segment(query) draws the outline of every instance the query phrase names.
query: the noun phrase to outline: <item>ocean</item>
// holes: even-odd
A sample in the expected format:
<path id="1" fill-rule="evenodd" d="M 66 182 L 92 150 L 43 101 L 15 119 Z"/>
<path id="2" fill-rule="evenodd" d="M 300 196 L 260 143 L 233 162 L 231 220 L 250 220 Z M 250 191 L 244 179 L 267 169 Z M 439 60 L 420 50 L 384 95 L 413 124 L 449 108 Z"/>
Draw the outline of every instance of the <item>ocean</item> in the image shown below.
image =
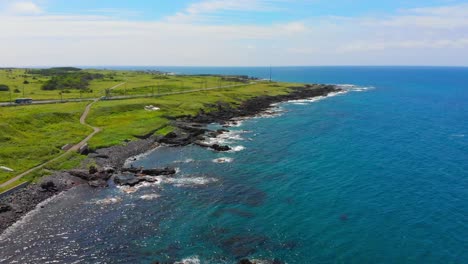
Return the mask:
<path id="1" fill-rule="evenodd" d="M 0 236 L 0 263 L 145 263 L 177 261 L 184 263 L 233 263 L 242 258 L 285 263 L 468 263 L 468 68 L 434 67 L 273 67 L 272 74 L 273 80 L 295 82 L 342 84 L 349 92 L 331 97 L 282 103 L 274 106 L 274 113 L 235 122 L 228 133 L 213 140 L 232 146 L 234 150 L 227 153 L 218 153 L 195 146 L 176 148 L 162 147 L 139 157 L 132 165 L 149 167 L 172 166 L 179 168 L 176 178 L 162 179 L 159 183 L 142 185 L 135 189 L 112 187 L 102 190 L 80 187 L 64 193 L 44 203 L 44 208 L 34 211 Z M 178 73 L 244 74 L 269 79 L 269 68 L 152 67 L 156 69 Z M 150 67 L 131 67 L 142 70 Z"/>

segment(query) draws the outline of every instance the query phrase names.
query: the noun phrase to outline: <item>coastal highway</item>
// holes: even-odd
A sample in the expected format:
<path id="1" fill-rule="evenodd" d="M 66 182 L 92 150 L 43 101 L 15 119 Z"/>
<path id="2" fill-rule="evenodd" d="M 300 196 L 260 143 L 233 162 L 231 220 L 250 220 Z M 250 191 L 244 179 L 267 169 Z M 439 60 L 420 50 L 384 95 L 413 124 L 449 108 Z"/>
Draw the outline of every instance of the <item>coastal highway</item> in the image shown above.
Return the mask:
<path id="1" fill-rule="evenodd" d="M 72 102 L 94 101 L 99 100 L 119 100 L 140 98 L 164 96 L 180 94 L 191 93 L 205 91 L 228 88 L 243 86 L 257 83 L 255 82 L 251 82 L 249 83 L 238 84 L 230 85 L 220 86 L 209 88 L 189 90 L 176 92 L 153 94 L 130 95 L 126 96 L 115 96 L 104 98 L 85 98 L 81 99 L 77 98 L 76 99 L 56 100 L 40 100 L 34 101 L 30 104 L 21 104 L 21 106 L 37 105 L 38 104 L 52 104 Z M 3 107 L 12 106 L 20 106 L 20 105 L 13 103 L 7 102 L 3 102 L 5 103 L 0 103 L 0 107 L 5 106 Z M 121 83 L 109 89 L 113 89 L 125 84 L 126 83 Z"/>

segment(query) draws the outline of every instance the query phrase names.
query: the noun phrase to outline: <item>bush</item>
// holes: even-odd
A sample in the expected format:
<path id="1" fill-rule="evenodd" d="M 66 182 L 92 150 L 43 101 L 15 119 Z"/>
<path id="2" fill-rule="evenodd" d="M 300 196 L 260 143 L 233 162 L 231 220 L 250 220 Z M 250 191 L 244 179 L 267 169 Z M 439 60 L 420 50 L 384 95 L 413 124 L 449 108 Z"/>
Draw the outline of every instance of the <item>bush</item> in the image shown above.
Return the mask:
<path id="1" fill-rule="evenodd" d="M 17 87 L 14 91 L 14 93 L 20 93 L 21 92 Z"/>
<path id="2" fill-rule="evenodd" d="M 25 80 L 24 80 L 23 84 L 29 84 L 29 81 Z"/>
<path id="3" fill-rule="evenodd" d="M 0 91 L 9 91 L 10 90 L 8 86 L 3 84 L 0 84 Z"/>

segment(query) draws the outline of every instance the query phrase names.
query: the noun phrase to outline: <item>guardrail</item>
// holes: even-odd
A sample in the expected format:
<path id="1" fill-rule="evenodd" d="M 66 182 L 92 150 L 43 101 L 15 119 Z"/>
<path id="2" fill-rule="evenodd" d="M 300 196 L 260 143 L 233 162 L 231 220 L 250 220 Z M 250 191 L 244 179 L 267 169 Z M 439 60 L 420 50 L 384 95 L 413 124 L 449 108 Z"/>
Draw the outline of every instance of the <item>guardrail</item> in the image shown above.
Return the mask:
<path id="1" fill-rule="evenodd" d="M 30 184 L 29 182 L 25 182 L 12 188 L 8 190 L 1 193 L 0 194 L 0 198 L 2 198 L 11 194 L 23 188 L 24 188 Z"/>

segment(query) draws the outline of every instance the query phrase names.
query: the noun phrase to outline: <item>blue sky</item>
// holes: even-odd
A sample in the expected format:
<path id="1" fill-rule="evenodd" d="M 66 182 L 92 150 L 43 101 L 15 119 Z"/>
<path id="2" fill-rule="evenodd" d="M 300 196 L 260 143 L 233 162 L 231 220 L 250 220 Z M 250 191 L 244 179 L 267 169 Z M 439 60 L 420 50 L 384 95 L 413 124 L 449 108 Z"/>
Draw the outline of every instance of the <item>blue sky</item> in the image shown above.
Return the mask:
<path id="1" fill-rule="evenodd" d="M 86 0 L 0 0 L 0 66 L 99 65 L 241 65 L 249 66 L 268 65 L 468 65 L 468 1 L 444 0 L 393 0 L 372 1 L 368 0 L 218 0 L 162 1 Z"/>

